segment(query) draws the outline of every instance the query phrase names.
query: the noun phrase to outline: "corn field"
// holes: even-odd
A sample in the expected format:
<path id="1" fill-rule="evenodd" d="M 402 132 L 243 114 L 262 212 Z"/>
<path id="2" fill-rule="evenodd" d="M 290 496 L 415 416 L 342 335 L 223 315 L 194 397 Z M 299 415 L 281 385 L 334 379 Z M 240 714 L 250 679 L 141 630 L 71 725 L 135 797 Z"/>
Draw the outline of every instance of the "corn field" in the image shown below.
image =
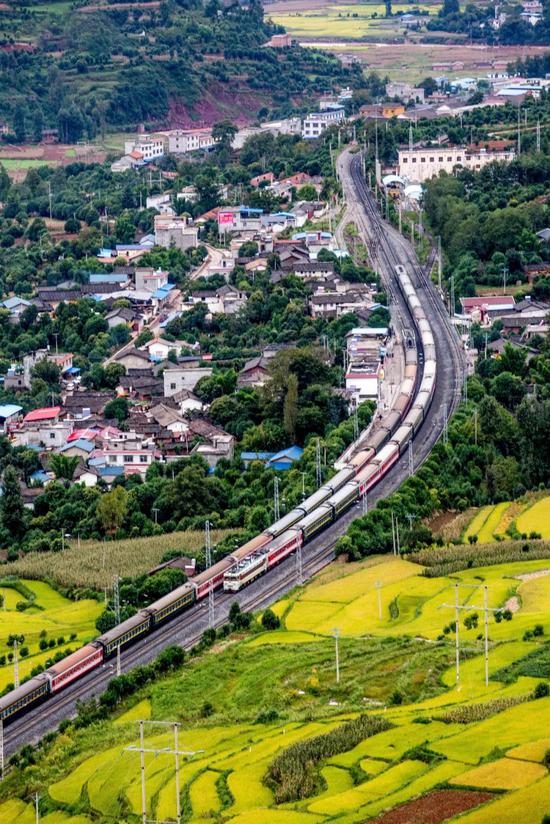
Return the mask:
<path id="1" fill-rule="evenodd" d="M 434 719 L 450 724 L 468 724 L 482 721 L 525 701 L 530 700 L 528 695 L 523 696 L 511 696 L 490 701 L 483 703 L 477 703 L 459 706 L 440 716 L 434 716 Z"/>
<path id="2" fill-rule="evenodd" d="M 446 576 L 453 573 L 470 568 L 496 565 L 512 562 L 536 560 L 550 558 L 550 542 L 538 540 L 528 541 L 507 541 L 497 542 L 480 546 L 475 545 L 469 546 L 464 545 L 432 550 L 424 550 L 409 556 L 409 560 L 425 566 L 424 574 L 428 577 Z"/>
<path id="3" fill-rule="evenodd" d="M 79 548 L 77 540 L 71 540 L 62 552 L 33 552 L 14 562 L 0 566 L 1 576 L 12 575 L 30 579 L 48 579 L 63 587 L 75 587 L 99 590 L 112 587 L 115 576 L 130 577 L 145 573 L 159 564 L 165 553 L 172 550 L 179 550 L 192 556 L 200 556 L 204 547 L 204 531 L 199 530 L 170 533 L 144 538 L 107 541 L 81 541 Z M 232 530 L 211 530 L 211 540 L 213 546 L 229 534 Z"/>

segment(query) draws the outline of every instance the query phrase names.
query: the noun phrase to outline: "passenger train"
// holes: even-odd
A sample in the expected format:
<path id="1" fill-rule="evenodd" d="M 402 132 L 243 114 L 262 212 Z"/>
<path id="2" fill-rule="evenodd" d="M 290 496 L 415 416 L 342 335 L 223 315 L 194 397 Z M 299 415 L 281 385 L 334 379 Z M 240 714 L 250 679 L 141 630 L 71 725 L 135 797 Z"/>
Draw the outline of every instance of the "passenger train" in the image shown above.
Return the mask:
<path id="1" fill-rule="evenodd" d="M 423 308 L 410 278 L 402 266 L 396 266 L 396 273 L 402 293 L 407 301 L 420 341 L 420 348 L 412 344 L 405 349 L 405 373 L 393 409 L 364 441 L 358 440 L 353 456 L 337 474 L 293 510 L 231 554 L 130 618 L 0 698 L 0 721 L 6 722 L 18 713 L 63 688 L 89 671 L 99 666 L 120 648 L 143 636 L 208 595 L 213 590 L 238 591 L 311 540 L 364 496 L 398 460 L 420 427 L 431 403 L 436 383 L 436 355 L 433 335 Z"/>

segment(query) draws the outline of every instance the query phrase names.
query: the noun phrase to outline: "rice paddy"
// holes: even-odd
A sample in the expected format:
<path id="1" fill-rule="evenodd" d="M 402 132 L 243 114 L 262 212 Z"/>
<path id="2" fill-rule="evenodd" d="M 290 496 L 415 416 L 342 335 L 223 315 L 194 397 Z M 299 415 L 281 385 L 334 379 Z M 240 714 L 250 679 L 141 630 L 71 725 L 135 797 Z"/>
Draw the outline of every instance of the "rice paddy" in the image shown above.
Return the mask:
<path id="1" fill-rule="evenodd" d="M 283 621 L 278 631 L 259 633 L 187 663 L 181 672 L 141 690 L 112 720 L 59 737 L 35 775 L 47 794 L 51 824 L 128 824 L 142 813 L 138 753 L 127 749 L 138 744 L 138 719 L 147 719 L 146 748 L 163 751 L 173 746 L 173 733 L 153 721 L 180 721 L 180 749 L 196 754 L 181 758 L 181 800 L 186 820 L 238 824 L 333 824 L 359 824 L 445 785 L 456 800 L 482 790 L 460 820 L 476 824 L 499 822 L 538 824 L 550 804 L 550 781 L 544 761 L 550 741 L 543 733 L 550 728 L 550 697 L 528 701 L 539 679 L 520 675 L 510 683 L 491 679 L 485 687 L 483 647 L 477 628 L 460 627 L 463 650 L 458 684 L 453 663 L 454 634 L 441 634 L 454 615 L 443 606 L 454 601 L 454 584 L 459 581 L 460 604 L 478 608 L 487 584 L 490 607 L 501 608 L 514 593 L 519 607 L 511 622 L 489 619 L 491 673 L 508 666 L 540 646 L 546 640 L 522 640 L 525 628 L 547 620 L 550 575 L 543 575 L 548 561 L 528 561 L 467 570 L 449 578 L 425 578 L 418 566 L 396 558 L 372 558 L 362 563 L 330 566 L 307 587 L 292 591 L 275 609 Z M 277 806 L 264 778 L 273 759 L 295 743 L 321 736 L 362 712 L 383 714 L 392 727 L 320 762 L 318 791 L 310 797 Z M 176 819 L 175 758 L 166 752 L 145 757 L 147 817 L 162 820 Z M 9 798 L 0 786 L 0 823 L 32 824 L 32 808 L 27 799 Z M 467 721 L 456 721 L 450 712 L 497 699 L 511 699 Z M 333 628 L 340 628 L 340 684 L 335 684 Z M 211 702 L 213 715 L 205 718 L 200 709 L 206 697 Z M 272 709 L 272 720 L 258 723 L 261 713 Z"/>
<path id="2" fill-rule="evenodd" d="M 95 600 L 70 601 L 44 582 L 27 580 L 9 582 L 4 578 L 0 588 L 3 604 L 0 614 L 0 654 L 5 660 L 0 666 L 0 691 L 13 681 L 14 675 L 11 660 L 12 650 L 8 643 L 10 635 L 25 636 L 20 648 L 26 652 L 19 656 L 19 672 L 22 679 L 38 664 L 43 664 L 60 650 L 75 649 L 96 636 L 95 622 L 102 609 L 102 604 Z M 40 649 L 41 642 L 44 649 Z"/>
<path id="3" fill-rule="evenodd" d="M 462 535 L 463 542 L 466 543 L 474 539 L 479 543 L 487 543 L 507 538 L 506 533 L 531 536 L 533 532 L 544 539 L 550 538 L 550 496 L 538 493 L 517 501 L 485 506 L 474 512 L 474 514 Z M 462 518 L 458 515 L 457 522 Z"/>

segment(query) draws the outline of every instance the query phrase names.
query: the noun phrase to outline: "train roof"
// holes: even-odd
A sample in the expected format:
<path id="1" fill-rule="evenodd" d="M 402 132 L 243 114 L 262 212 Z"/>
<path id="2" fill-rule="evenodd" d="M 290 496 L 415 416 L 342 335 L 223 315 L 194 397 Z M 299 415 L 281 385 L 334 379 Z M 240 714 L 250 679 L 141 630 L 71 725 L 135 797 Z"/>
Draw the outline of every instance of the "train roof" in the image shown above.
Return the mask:
<path id="1" fill-rule="evenodd" d="M 299 534 L 299 529 L 293 528 L 286 531 L 272 540 L 267 546 L 266 544 L 266 549 L 270 552 L 277 549 L 284 544 L 290 540 L 296 537 L 297 534 Z"/>
<path id="2" fill-rule="evenodd" d="M 328 513 L 332 514 L 332 507 L 328 504 L 324 504 L 320 507 L 319 507 L 314 511 L 303 517 L 299 524 L 300 528 L 307 528 L 309 525 L 314 524 L 319 520 L 326 514 Z"/>
<path id="3" fill-rule="evenodd" d="M 98 641 L 103 644 L 108 644 L 132 629 L 150 618 L 149 614 L 144 610 L 140 610 L 136 615 L 132 616 L 100 636 L 97 640 Z"/>
<path id="4" fill-rule="evenodd" d="M 192 584 L 196 586 L 200 586 L 216 575 L 224 572 L 235 563 L 235 561 L 232 556 L 227 556 L 218 562 L 199 574 L 190 579 Z"/>
<path id="5" fill-rule="evenodd" d="M 86 659 L 91 655 L 95 654 L 102 647 L 97 641 L 86 645 L 57 662 L 48 668 L 46 672 L 51 675 L 58 675 L 64 672 L 80 662 Z"/>
<path id="6" fill-rule="evenodd" d="M 5 709 L 9 707 L 35 690 L 48 681 L 47 677 L 43 672 L 25 682 L 18 687 L 5 694 L 4 696 L 0 697 L 0 713 Z"/>
<path id="7" fill-rule="evenodd" d="M 346 499 L 352 492 L 356 491 L 358 486 L 358 482 L 354 480 L 346 484 L 340 489 L 335 493 L 334 493 L 330 499 L 330 503 L 337 504 L 341 501 Z"/>
<path id="8" fill-rule="evenodd" d="M 332 492 L 328 485 L 331 482 L 326 482 L 328 483 L 321 487 L 314 493 L 302 502 L 301 507 L 305 509 L 309 513 L 329 498 Z"/>
<path id="9" fill-rule="evenodd" d="M 240 560 L 246 557 L 256 550 L 264 546 L 271 540 L 271 536 L 266 533 L 262 533 L 256 536 L 241 546 L 232 553 L 232 557 L 238 560 Z"/>
<path id="10" fill-rule="evenodd" d="M 299 520 L 304 516 L 304 510 L 297 506 L 296 508 L 273 524 L 265 531 L 273 535 L 277 535 L 285 531 L 294 525 Z"/>
<path id="11" fill-rule="evenodd" d="M 189 581 L 162 597 L 148 606 L 146 610 L 153 613 L 162 609 L 189 592 L 193 592 L 194 588 L 191 582 Z"/>

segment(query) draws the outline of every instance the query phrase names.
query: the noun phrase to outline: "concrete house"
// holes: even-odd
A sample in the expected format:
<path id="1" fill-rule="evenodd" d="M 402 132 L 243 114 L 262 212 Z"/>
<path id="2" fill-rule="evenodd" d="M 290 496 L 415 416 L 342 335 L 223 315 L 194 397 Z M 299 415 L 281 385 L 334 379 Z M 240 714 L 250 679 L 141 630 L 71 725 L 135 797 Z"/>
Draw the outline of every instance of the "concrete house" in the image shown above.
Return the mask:
<path id="1" fill-rule="evenodd" d="M 257 387 L 264 386 L 269 378 L 268 368 L 269 360 L 263 354 L 246 362 L 244 366 L 239 373 L 237 380 L 237 386 L 242 387 L 250 386 Z"/>
<path id="2" fill-rule="evenodd" d="M 192 391 L 201 378 L 212 376 L 213 369 L 209 367 L 200 367 L 175 364 L 169 364 L 163 373 L 164 387 L 164 397 L 171 397 L 182 390 L 186 389 Z"/>
<path id="3" fill-rule="evenodd" d="M 135 348 L 131 348 L 114 356 L 113 361 L 122 365 L 128 370 L 131 369 L 142 369 L 149 365 L 150 361 L 148 352 Z"/>

